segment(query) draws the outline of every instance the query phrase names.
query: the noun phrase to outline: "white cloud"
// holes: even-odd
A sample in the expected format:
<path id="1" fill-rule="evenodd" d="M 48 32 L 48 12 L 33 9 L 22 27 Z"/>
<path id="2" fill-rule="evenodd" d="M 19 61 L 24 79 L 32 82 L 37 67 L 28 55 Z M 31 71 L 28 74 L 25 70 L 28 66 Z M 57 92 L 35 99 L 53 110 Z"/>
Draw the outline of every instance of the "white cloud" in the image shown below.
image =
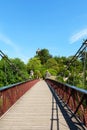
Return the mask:
<path id="1" fill-rule="evenodd" d="M 10 46 L 16 51 L 20 50 L 19 49 L 19 48 L 11 39 L 4 35 L 0 33 L 0 41 L 1 41 L 5 44 L 9 45 Z"/>
<path id="2" fill-rule="evenodd" d="M 25 57 L 27 56 L 23 55 L 23 53 L 21 53 L 21 49 L 23 52 L 23 49 L 12 41 L 10 38 L 5 35 L 4 36 L 1 32 L 0 35 L 0 41 L 4 43 L 2 44 L 4 44 L 11 47 L 12 49 L 11 53 L 12 52 L 13 52 L 12 56 L 13 56 L 13 53 L 15 57 L 12 58 L 14 58 L 18 57 L 19 58 L 24 62 L 27 63 L 29 58 L 30 57 Z M 8 54 L 9 53 L 9 50 L 8 50 L 4 48 L 3 48 L 5 53 Z M 14 50 L 15 51 L 13 51 L 13 50 Z M 9 56 L 10 55 L 8 55 L 8 56 Z"/>
<path id="3" fill-rule="evenodd" d="M 86 37 L 87 37 L 87 28 L 85 29 L 84 29 L 71 36 L 70 41 L 71 44 L 78 41 L 78 40 L 83 39 Z"/>

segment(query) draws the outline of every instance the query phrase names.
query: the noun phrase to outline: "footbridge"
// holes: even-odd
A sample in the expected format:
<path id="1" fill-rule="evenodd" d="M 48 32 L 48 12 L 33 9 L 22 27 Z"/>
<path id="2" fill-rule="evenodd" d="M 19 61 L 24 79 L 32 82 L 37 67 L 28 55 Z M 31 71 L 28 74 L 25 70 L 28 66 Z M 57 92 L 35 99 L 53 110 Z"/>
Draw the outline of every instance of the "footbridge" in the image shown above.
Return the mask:
<path id="1" fill-rule="evenodd" d="M 6 86 L 0 88 L 0 130 L 87 130 L 87 50 L 86 52 L 87 44 L 87 40 L 83 42 L 83 43 L 79 50 L 77 52 L 67 64 L 67 66 L 65 66 L 64 71 L 60 73 L 61 77 L 65 80 L 61 80 L 55 79 L 51 76 L 44 79 L 30 79 L 26 80 L 26 79 L 22 82 L 21 82 Z M 16 69 L 16 71 L 19 71 L 14 64 L 12 64 L 2 51 L 0 51 L 0 55 L 10 65 L 11 65 L 12 69 Z M 82 65 L 81 66 L 83 67 L 78 74 L 73 72 L 77 71 L 76 70 L 77 65 L 78 66 L 77 62 L 75 62 L 77 58 L 82 61 Z M 81 82 L 82 90 L 81 88 L 76 86 L 75 83 L 78 82 L 76 81 Z M 72 63 L 74 67 L 74 70 L 72 70 Z M 70 73 L 65 75 L 66 71 Z M 79 76 L 78 80 L 76 80 L 77 76 Z M 73 74 L 74 77 L 72 77 L 72 72 Z"/>
<path id="2" fill-rule="evenodd" d="M 71 86 L 68 86 L 50 79 L 43 80 L 35 79 L 37 80 L 27 81 L 25 82 L 12 85 L 13 86 L 3 87 L 0 91 L 0 116 L 1 114 L 0 121 L 0 130 L 86 130 L 87 124 L 87 93 L 86 91 L 77 89 Z"/>

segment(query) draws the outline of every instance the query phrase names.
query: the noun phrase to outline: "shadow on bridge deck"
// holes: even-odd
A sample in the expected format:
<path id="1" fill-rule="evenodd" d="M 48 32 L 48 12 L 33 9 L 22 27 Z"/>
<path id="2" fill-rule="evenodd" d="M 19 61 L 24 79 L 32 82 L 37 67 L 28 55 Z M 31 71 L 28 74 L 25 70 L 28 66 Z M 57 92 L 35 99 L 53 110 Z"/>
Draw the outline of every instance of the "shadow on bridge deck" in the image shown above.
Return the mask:
<path id="1" fill-rule="evenodd" d="M 75 118 L 71 118 L 72 115 L 65 105 L 65 108 L 63 102 L 59 99 L 52 89 L 50 89 L 48 87 L 45 81 L 41 80 L 41 81 L 37 83 L 28 91 L 8 110 L 0 119 L 0 130 L 87 130 L 77 122 Z M 49 91 L 51 90 L 51 92 Z"/>
<path id="2" fill-rule="evenodd" d="M 73 115 L 73 113 L 68 107 L 58 96 L 58 94 L 57 96 L 52 88 L 51 89 L 49 85 L 49 87 L 53 95 L 53 99 L 51 100 L 53 100 L 52 105 L 52 115 L 51 126 L 51 130 L 53 130 L 53 124 L 55 120 L 56 120 L 57 126 L 57 130 L 61 130 L 59 128 L 60 123 L 63 123 L 61 122 L 60 121 L 60 120 L 58 116 L 59 116 L 58 113 L 58 107 L 59 109 L 63 115 L 64 118 L 70 130 L 87 130 L 87 129 L 84 125 L 84 123 L 83 125 L 77 117 L 74 116 L 76 115 Z M 53 109 L 54 110 L 56 110 L 56 119 L 54 119 L 53 117 L 54 113 Z M 56 105 L 54 109 L 54 107 L 53 103 L 54 105 L 54 98 L 56 101 Z"/>

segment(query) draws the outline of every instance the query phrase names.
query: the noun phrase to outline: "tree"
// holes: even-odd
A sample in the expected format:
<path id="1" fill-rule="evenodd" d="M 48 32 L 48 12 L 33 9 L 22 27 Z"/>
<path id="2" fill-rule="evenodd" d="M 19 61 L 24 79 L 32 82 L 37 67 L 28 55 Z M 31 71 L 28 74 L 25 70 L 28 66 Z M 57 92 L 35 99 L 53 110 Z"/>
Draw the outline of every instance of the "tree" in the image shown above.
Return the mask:
<path id="1" fill-rule="evenodd" d="M 14 67 L 13 74 L 15 76 L 15 80 L 16 82 L 25 80 L 29 78 L 28 72 L 27 71 L 27 67 L 21 59 L 17 58 L 13 59 L 11 59 L 12 63 L 14 64 L 13 67 Z"/>
<path id="2" fill-rule="evenodd" d="M 29 75 L 28 75 L 26 66 L 23 61 L 22 62 L 19 58 L 11 59 L 8 60 L 9 62 L 3 58 L 0 60 L 0 86 L 5 86 L 11 84 L 18 83 L 16 82 L 24 81 L 24 80 L 29 78 Z"/>
<path id="3" fill-rule="evenodd" d="M 51 56 L 48 50 L 49 49 L 43 49 L 38 51 L 37 52 L 36 58 L 37 57 L 40 59 L 41 63 L 41 64 L 45 64 L 46 63 L 48 59 L 52 57 L 52 54 Z"/>
<path id="4" fill-rule="evenodd" d="M 28 63 L 26 65 L 20 58 L 10 59 L 10 63 L 7 62 L 4 57 L 1 59 L 0 60 L 0 86 L 4 86 L 10 84 L 16 83 L 24 80 L 29 78 L 29 77 L 31 70 L 35 73 L 33 73 L 33 78 L 45 78 L 46 71 L 48 70 L 48 71 L 51 75 L 51 77 L 57 77 L 57 80 L 62 82 L 69 83 L 72 85 L 78 86 L 79 87 L 83 87 L 83 79 L 85 76 L 84 84 L 85 82 L 85 86 L 87 86 L 87 52 L 82 53 L 81 57 L 77 59 L 76 59 L 71 63 L 73 56 L 65 57 L 56 57 L 58 56 L 53 57 L 49 52 L 47 49 L 40 49 L 42 50 L 38 50 L 36 54 L 33 58 L 29 59 Z M 86 87 L 83 88 L 85 88 L 87 89 Z"/>
<path id="5" fill-rule="evenodd" d="M 81 63 L 82 61 L 83 71 L 83 85 L 86 90 L 87 88 L 87 51 L 85 50 L 85 51 L 80 53 L 82 54 L 80 57 Z"/>
<path id="6" fill-rule="evenodd" d="M 42 65 L 41 64 L 41 60 L 40 62 L 39 58 L 36 57 L 32 58 L 28 61 L 27 66 L 27 70 L 30 75 L 30 73 L 31 69 L 34 73 L 35 77 L 41 76 L 40 70 L 41 70 Z"/>
<path id="7" fill-rule="evenodd" d="M 47 60 L 46 65 L 45 63 L 46 68 L 51 70 L 51 72 L 56 72 L 56 75 L 59 69 L 59 67 L 56 60 L 53 58 L 51 58 Z M 53 71 L 54 70 L 56 71 Z"/>

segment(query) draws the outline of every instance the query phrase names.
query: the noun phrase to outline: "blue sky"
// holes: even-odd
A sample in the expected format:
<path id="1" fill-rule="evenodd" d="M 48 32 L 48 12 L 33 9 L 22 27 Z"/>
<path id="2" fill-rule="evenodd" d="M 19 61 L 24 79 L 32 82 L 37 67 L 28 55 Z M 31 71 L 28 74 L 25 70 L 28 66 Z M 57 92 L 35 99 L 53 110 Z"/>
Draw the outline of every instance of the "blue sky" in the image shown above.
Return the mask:
<path id="1" fill-rule="evenodd" d="M 83 40 L 87 38 L 87 0 L 0 0 L 0 50 L 1 50 L 7 55 L 11 58 L 15 58 L 17 57 L 24 61 L 26 63 L 31 57 L 35 56 L 37 48 L 43 49 L 44 48 L 48 49 L 50 53 L 54 56 L 69 56 L 74 55 L 79 48 L 82 44 Z"/>

